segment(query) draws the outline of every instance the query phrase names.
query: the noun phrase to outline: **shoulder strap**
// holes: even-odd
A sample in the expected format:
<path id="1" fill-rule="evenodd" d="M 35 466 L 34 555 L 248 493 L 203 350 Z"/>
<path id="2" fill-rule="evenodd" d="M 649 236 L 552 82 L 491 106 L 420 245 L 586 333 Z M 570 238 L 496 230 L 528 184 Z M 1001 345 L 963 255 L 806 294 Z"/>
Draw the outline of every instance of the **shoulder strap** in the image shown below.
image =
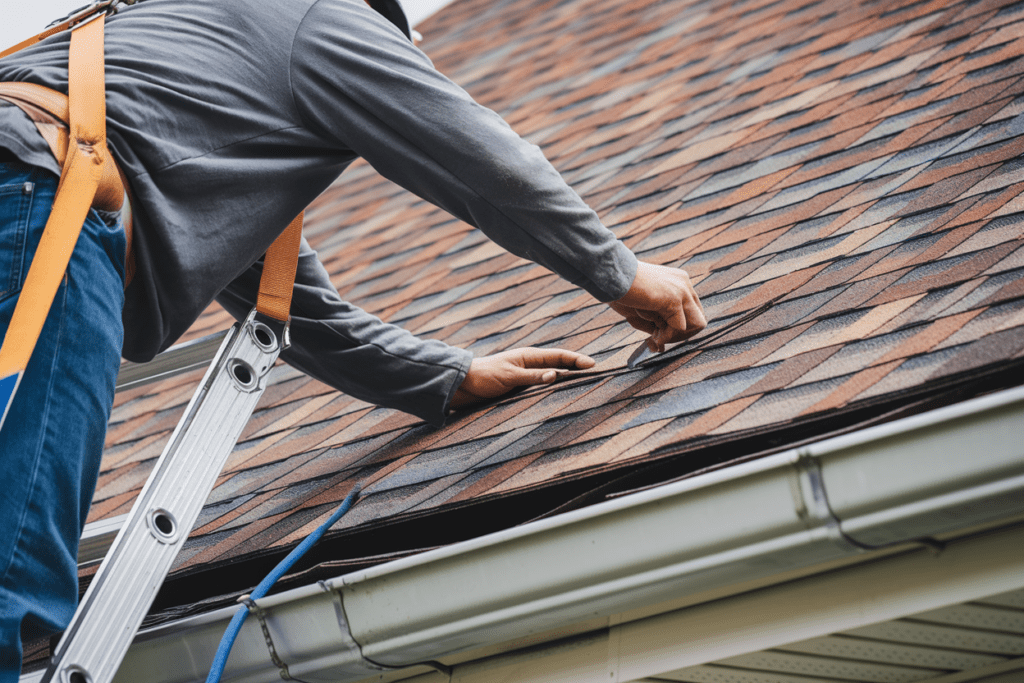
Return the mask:
<path id="1" fill-rule="evenodd" d="M 296 270 L 303 216 L 300 212 L 267 252 L 256 308 L 262 313 L 280 321 L 287 321 Z M 69 98 L 83 100 L 80 111 L 94 111 L 100 115 L 92 127 L 103 126 L 101 135 L 105 138 L 105 93 L 103 77 L 102 31 L 95 54 L 79 46 L 79 59 L 69 58 Z M 65 123 L 70 123 L 68 99 L 61 94 L 34 84 L 24 83 L 2 83 L 2 93 L 20 105 L 38 106 Z M 101 0 L 77 12 L 41 33 L 0 53 L 0 58 L 13 53 L 69 28 L 73 31 L 72 44 L 76 42 L 75 31 L 93 21 L 102 21 L 102 15 L 118 0 Z M 71 74 L 73 61 L 78 61 L 78 78 Z M 106 173 L 114 173 L 115 169 L 106 169 Z M 89 137 L 97 137 L 94 130 Z M 50 148 L 61 147 L 52 143 Z"/>
<path id="2" fill-rule="evenodd" d="M 106 12 L 109 7 L 114 4 L 117 0 L 101 0 L 72 13 L 60 22 L 49 27 L 40 33 L 0 52 L 0 59 L 43 40 L 48 37 L 69 29 L 89 18 L 100 11 Z"/>
<path id="3" fill-rule="evenodd" d="M 102 61 L 104 16 L 101 12 L 96 19 L 79 25 L 72 33 L 69 63 L 70 94 L 69 109 L 70 139 L 54 203 L 23 286 L 0 351 L 0 382 L 5 388 L 0 397 L 4 417 L 27 365 L 69 261 L 71 254 L 96 192 L 104 168 L 105 134 L 104 77 Z"/>

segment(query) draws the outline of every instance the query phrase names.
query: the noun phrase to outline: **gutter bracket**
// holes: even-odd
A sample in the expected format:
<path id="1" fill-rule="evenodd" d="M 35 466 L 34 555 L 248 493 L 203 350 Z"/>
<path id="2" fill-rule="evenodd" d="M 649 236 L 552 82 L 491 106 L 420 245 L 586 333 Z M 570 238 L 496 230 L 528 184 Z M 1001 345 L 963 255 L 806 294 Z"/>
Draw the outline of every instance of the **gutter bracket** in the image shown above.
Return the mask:
<path id="1" fill-rule="evenodd" d="M 842 530 L 840 521 L 833 512 L 829 504 L 819 463 L 809 449 L 800 449 L 796 454 L 793 466 L 796 471 L 796 479 L 790 481 L 797 515 L 809 530 L 822 529 L 829 540 L 845 552 L 851 552 L 867 550 L 865 546 L 848 537 Z"/>
<path id="2" fill-rule="evenodd" d="M 334 586 L 332 581 L 317 580 L 317 584 L 321 590 L 331 596 L 342 639 L 346 642 L 346 648 L 357 654 L 365 667 L 371 670 L 390 671 L 398 670 L 403 667 L 393 667 L 380 664 L 366 658 L 362 651 L 362 646 L 355 640 L 350 628 L 344 608 L 341 593 L 341 589 L 344 585 L 343 577 L 341 577 L 341 586 Z"/>
<path id="3" fill-rule="evenodd" d="M 287 665 L 280 657 L 277 652 L 266 620 L 265 611 L 247 594 L 238 598 L 238 602 L 244 605 L 253 616 L 259 621 L 270 656 L 274 665 L 278 667 L 280 675 L 283 680 L 297 680 L 290 675 Z"/>
<path id="4" fill-rule="evenodd" d="M 842 522 L 831 509 L 821 470 L 820 463 L 810 448 L 797 450 L 796 459 L 793 463 L 797 476 L 792 488 L 797 514 L 809 529 L 822 528 L 830 540 L 846 552 L 855 551 L 866 552 L 912 543 L 920 544 L 937 555 L 945 548 L 945 544 L 932 538 L 912 538 L 879 545 L 865 544 L 846 534 L 842 527 Z"/>
<path id="5" fill-rule="evenodd" d="M 453 673 L 453 668 L 434 660 L 419 661 L 397 666 L 385 665 L 367 658 L 362 650 L 362 646 L 355 640 L 348 623 L 344 608 L 341 590 L 345 585 L 345 576 L 328 581 L 318 580 L 317 584 L 324 592 L 332 595 L 336 614 L 344 639 L 348 641 L 349 647 L 358 652 L 360 658 L 368 668 L 372 668 L 382 671 L 397 671 L 416 666 L 425 666 L 435 670 L 451 680 Z M 336 581 L 339 585 L 334 585 Z"/>

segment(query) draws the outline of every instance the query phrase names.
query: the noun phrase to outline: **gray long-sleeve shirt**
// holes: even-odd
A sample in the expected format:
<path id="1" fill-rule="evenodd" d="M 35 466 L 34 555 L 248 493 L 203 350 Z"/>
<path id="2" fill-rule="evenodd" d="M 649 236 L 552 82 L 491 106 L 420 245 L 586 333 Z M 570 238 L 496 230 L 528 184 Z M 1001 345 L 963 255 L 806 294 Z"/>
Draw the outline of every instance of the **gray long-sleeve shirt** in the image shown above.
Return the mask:
<path id="1" fill-rule="evenodd" d="M 126 292 L 124 357 L 143 362 L 174 342 L 216 296 L 234 316 L 245 315 L 255 302 L 260 257 L 289 221 L 361 155 L 381 174 L 480 229 L 511 252 L 540 263 L 606 302 L 624 295 L 635 276 L 636 260 L 560 177 L 536 147 L 520 139 L 505 122 L 435 70 L 428 58 L 390 23 L 360 0 L 148 0 L 108 19 L 105 37 L 108 142 L 134 193 L 136 275 Z M 441 423 L 452 394 L 468 370 L 471 354 L 439 342 L 419 339 L 341 300 L 313 251 L 303 242 L 292 308 L 292 348 L 284 356 L 289 363 L 351 395 Z M 0 81 L 27 81 L 67 92 L 68 32 L 0 60 Z M 0 145 L 26 162 L 59 171 L 35 126 L 16 107 L 0 107 Z"/>

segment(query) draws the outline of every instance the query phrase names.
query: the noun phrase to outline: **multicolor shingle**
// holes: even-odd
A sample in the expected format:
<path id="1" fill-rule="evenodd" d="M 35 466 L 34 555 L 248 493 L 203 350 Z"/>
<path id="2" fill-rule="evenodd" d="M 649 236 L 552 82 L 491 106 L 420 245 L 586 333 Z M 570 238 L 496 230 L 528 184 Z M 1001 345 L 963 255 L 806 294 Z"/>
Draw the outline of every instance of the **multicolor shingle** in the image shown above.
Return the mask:
<path id="1" fill-rule="evenodd" d="M 438 431 L 406 416 L 362 403 L 281 366 L 221 478 L 174 570 L 189 573 L 293 545 L 326 517 L 354 483 L 364 483 L 364 495 L 334 534 L 374 529 L 386 547 L 389 524 L 544 489 L 557 482 L 631 471 L 651 462 L 675 460 L 677 473 L 703 444 L 736 444 L 732 456 L 750 455 L 750 434 L 780 435 L 799 423 L 822 434 L 864 409 L 875 417 L 951 385 L 978 392 L 968 381 L 996 368 L 1004 384 L 1024 381 L 1024 3 L 1007 1 L 897 0 L 881 2 L 654 0 L 459 0 L 423 25 L 424 49 L 440 68 L 538 145 L 609 226 L 644 259 L 688 269 L 712 322 L 694 342 L 635 369 L 624 367 L 630 351 L 644 339 L 607 308 L 538 267 L 508 255 L 476 231 L 381 179 L 366 164 L 357 164 L 307 211 L 307 233 L 344 297 L 418 334 L 486 353 L 518 345 L 559 346 L 593 354 L 599 366 L 550 387 L 531 389 L 454 417 Z M 200 376 L 194 373 L 118 394 L 90 520 L 126 513 Z M 226 314 L 211 309 L 189 333 L 191 339 L 226 326 Z"/>

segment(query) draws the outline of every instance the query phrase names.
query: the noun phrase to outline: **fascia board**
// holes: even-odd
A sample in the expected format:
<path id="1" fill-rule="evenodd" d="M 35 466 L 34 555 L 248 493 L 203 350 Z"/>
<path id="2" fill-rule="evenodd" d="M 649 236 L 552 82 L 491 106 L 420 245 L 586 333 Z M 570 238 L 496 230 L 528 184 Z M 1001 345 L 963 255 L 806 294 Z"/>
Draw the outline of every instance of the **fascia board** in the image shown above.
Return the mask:
<path id="1" fill-rule="evenodd" d="M 1017 388 L 693 478 L 345 576 L 262 600 L 272 632 L 281 634 L 278 651 L 294 673 L 330 670 L 337 681 L 355 681 L 370 675 L 374 664 L 401 667 L 708 590 L 776 576 L 786 571 L 868 553 L 877 540 L 899 544 L 1024 513 L 1024 444 L 1012 436 L 1024 417 L 1024 389 Z M 203 652 L 195 663 L 208 662 L 232 610 L 154 629 L 141 635 L 121 670 L 135 673 L 117 680 L 153 679 L 153 673 Z M 275 680 L 279 674 L 269 662 L 261 629 L 250 619 L 229 662 L 228 675 L 249 681 Z M 310 601 L 320 606 L 301 608 L 295 621 L 283 615 Z M 993 512 L 983 504 L 998 498 L 1003 506 Z M 173 675 L 158 680 L 189 680 L 191 675 Z M 295 637 L 298 632 L 322 634 L 315 638 Z"/>

